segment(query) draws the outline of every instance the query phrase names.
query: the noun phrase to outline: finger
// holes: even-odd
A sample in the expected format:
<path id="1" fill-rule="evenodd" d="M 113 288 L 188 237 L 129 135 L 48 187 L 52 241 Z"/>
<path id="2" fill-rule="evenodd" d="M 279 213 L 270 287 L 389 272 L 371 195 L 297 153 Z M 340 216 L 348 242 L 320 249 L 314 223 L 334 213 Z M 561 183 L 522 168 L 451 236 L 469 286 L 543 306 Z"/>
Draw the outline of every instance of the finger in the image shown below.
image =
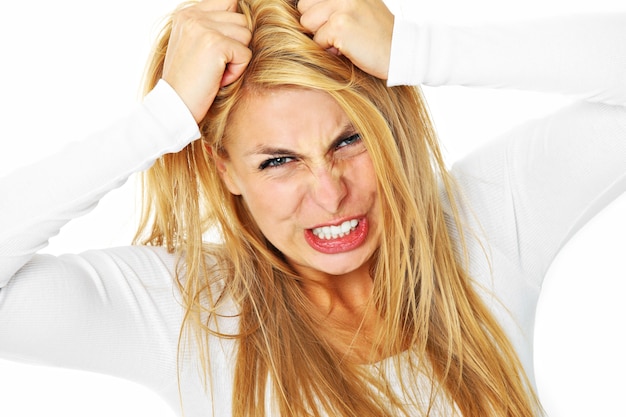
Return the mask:
<path id="1" fill-rule="evenodd" d="M 203 10 L 193 6 L 191 7 L 183 8 L 174 13 L 172 20 L 175 26 L 187 23 L 196 24 L 206 24 L 212 22 L 222 22 L 247 27 L 248 25 L 246 17 L 243 14 L 229 11 L 219 10 Z"/>
<path id="2" fill-rule="evenodd" d="M 316 32 L 313 39 L 320 47 L 326 50 L 337 51 L 341 51 L 341 45 L 336 44 L 335 38 L 332 35 L 332 31 L 326 30 L 327 26 L 322 26 L 319 31 Z"/>
<path id="3" fill-rule="evenodd" d="M 211 29 L 216 31 L 227 37 L 235 40 L 242 44 L 247 45 L 249 44 L 252 36 L 251 32 L 247 26 L 243 26 L 236 24 L 220 22 L 211 22 Z"/>
<path id="4" fill-rule="evenodd" d="M 234 12 L 230 11 L 203 11 L 202 14 L 207 18 L 213 21 L 218 21 L 237 25 L 246 27 L 248 26 L 248 22 L 245 16 L 241 13 Z"/>
<path id="5" fill-rule="evenodd" d="M 237 11 L 238 1 L 236 0 L 203 0 L 190 7 L 193 7 L 203 11 L 226 11 L 235 12 Z"/>
<path id="6" fill-rule="evenodd" d="M 325 0 L 315 0 L 315 3 L 308 5 L 304 11 L 301 11 L 302 14 L 300 20 L 300 24 L 312 33 L 316 33 L 323 25 L 325 25 L 332 15 L 336 10 L 336 6 L 333 2 Z"/>
<path id="7" fill-rule="evenodd" d="M 175 23 L 183 23 L 187 21 L 194 23 L 201 23 L 207 25 L 212 22 L 217 23 L 231 24 L 243 27 L 248 27 L 248 22 L 246 18 L 243 14 L 229 11 L 206 11 L 191 7 L 189 8 L 180 10 L 175 14 L 173 19 Z"/>
<path id="8" fill-rule="evenodd" d="M 182 11 L 176 16 L 172 32 L 179 31 L 190 33 L 196 32 L 200 37 L 200 33 L 216 32 L 224 36 L 232 38 L 245 45 L 249 44 L 251 37 L 251 33 L 247 25 L 247 20 L 244 15 L 237 13 L 222 11 L 204 12 L 200 12 L 196 9 Z"/>
<path id="9" fill-rule="evenodd" d="M 297 1 L 297 7 L 300 12 L 303 13 L 307 12 L 311 7 L 320 2 L 324 1 L 326 0 L 299 0 L 301 1 Z"/>
<path id="10" fill-rule="evenodd" d="M 252 55 L 252 51 L 241 43 L 233 42 L 233 46 L 229 49 L 230 53 L 227 59 L 223 76 L 220 85 L 222 87 L 227 85 L 237 80 L 242 75 L 251 59 Z"/>

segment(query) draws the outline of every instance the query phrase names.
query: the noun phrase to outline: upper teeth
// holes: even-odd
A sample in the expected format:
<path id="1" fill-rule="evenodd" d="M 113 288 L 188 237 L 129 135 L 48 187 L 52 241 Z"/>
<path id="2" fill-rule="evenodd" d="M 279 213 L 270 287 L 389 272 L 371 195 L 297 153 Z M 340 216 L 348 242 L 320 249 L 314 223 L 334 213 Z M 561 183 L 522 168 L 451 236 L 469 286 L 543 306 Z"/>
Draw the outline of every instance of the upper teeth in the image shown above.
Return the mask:
<path id="1" fill-rule="evenodd" d="M 319 238 L 324 239 L 333 239 L 344 236 L 348 234 L 355 229 L 358 224 L 358 220 L 353 219 L 344 222 L 340 225 L 334 226 L 325 226 L 312 229 L 313 234 Z"/>

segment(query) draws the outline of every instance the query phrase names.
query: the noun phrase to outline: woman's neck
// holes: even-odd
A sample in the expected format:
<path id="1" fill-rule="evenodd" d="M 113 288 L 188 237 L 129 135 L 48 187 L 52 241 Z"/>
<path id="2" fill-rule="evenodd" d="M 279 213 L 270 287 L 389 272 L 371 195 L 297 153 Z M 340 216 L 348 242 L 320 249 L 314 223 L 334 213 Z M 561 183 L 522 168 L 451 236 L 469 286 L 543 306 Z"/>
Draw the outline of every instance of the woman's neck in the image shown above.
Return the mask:
<path id="1" fill-rule="evenodd" d="M 382 325 L 382 320 L 373 300 L 373 281 L 369 272 L 369 266 L 365 266 L 348 274 L 338 276 L 319 273 L 315 274 L 307 274 L 301 285 L 302 290 L 315 309 L 315 313 L 320 319 L 320 332 L 327 340 L 331 346 L 344 355 L 346 359 L 358 363 L 372 363 L 380 361 L 386 356 L 375 348 L 377 336 Z"/>

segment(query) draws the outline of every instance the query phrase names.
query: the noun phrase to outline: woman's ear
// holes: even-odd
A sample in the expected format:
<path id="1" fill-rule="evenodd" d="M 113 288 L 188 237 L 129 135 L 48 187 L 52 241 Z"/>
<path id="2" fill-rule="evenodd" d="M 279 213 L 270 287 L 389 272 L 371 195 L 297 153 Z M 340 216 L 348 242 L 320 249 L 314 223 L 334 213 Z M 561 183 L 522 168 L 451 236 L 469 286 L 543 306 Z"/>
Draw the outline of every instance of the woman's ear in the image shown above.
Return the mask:
<path id="1" fill-rule="evenodd" d="M 207 150 L 213 159 L 216 165 L 220 177 L 229 191 L 235 195 L 241 195 L 241 191 L 237 185 L 234 177 L 232 173 L 233 168 L 231 163 L 226 156 L 220 155 L 207 146 Z"/>

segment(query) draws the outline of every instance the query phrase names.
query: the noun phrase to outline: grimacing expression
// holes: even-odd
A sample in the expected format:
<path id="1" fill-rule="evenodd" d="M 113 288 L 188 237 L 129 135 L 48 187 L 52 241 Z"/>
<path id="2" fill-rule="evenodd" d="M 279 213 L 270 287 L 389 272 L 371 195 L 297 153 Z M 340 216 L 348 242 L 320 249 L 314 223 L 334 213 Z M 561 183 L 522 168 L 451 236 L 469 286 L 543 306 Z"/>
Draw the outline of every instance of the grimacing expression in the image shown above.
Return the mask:
<path id="1" fill-rule="evenodd" d="M 263 234 L 286 258 L 295 270 L 303 276 L 313 278 L 319 275 L 341 275 L 365 270 L 380 241 L 379 219 L 380 211 L 377 189 L 377 181 L 369 154 L 360 137 L 345 113 L 330 95 L 324 92 L 308 89 L 286 87 L 247 94 L 231 116 L 225 146 L 227 157 L 217 158 L 218 170 L 229 191 L 236 195 L 241 195 Z"/>

